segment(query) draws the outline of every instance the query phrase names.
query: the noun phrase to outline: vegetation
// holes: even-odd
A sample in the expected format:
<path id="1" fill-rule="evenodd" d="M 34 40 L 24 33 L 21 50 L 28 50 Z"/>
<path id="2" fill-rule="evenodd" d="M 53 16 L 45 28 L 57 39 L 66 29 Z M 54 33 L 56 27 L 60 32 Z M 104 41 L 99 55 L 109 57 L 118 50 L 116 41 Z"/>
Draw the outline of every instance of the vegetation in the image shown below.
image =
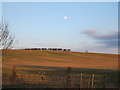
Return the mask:
<path id="1" fill-rule="evenodd" d="M 116 54 L 106 54 L 94 53 L 90 53 L 74 52 L 69 52 L 65 51 L 67 52 L 61 51 L 47 51 L 31 50 L 32 51 L 28 50 L 3 50 L 3 64 L 8 64 L 25 65 L 29 65 L 44 66 L 48 66 L 65 67 L 74 67 L 78 68 L 95 69 L 100 69 L 117 70 L 118 68 L 118 55 Z"/>
<path id="2" fill-rule="evenodd" d="M 15 44 L 15 40 L 14 35 L 11 34 L 9 30 L 8 25 L 3 19 L 0 23 L 0 49 L 9 49 L 13 48 L 14 44 Z"/>
<path id="3" fill-rule="evenodd" d="M 72 74 L 81 74 L 79 73 L 89 74 L 102 75 L 106 75 L 107 79 L 107 87 L 117 87 L 118 79 L 118 73 L 117 69 L 118 61 L 118 55 L 116 54 L 109 54 L 91 53 L 72 52 L 56 51 L 48 51 L 30 50 L 3 50 L 3 65 L 2 63 L 3 71 L 3 87 L 30 87 L 34 88 L 35 87 L 49 88 L 58 87 L 56 88 L 63 87 L 67 87 L 62 85 L 65 83 L 66 83 L 66 72 L 67 67 L 72 67 Z M 47 81 L 51 81 L 54 83 L 50 83 L 50 82 L 46 84 L 44 83 L 36 83 L 39 81 L 35 81 L 36 79 L 30 83 L 34 83 L 32 85 L 28 83 L 27 84 L 23 83 L 25 79 L 18 79 L 18 78 L 13 82 L 7 82 L 8 79 L 13 77 L 13 66 L 16 66 L 15 72 L 18 76 L 18 74 L 25 75 L 32 75 L 34 76 L 39 75 L 44 75 Z M 28 79 L 32 79 L 29 77 L 25 78 Z M 64 84 L 65 86 L 67 84 Z M 6 78 L 7 76 L 8 78 Z M 65 82 L 63 82 L 64 80 Z"/>

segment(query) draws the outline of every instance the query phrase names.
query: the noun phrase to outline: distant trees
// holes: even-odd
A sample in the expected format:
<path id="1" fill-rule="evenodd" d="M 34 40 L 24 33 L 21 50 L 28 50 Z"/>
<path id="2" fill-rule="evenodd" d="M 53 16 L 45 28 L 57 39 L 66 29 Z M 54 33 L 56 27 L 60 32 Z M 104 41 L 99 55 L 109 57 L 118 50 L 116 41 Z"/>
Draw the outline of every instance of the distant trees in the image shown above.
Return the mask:
<path id="1" fill-rule="evenodd" d="M 55 51 L 72 51 L 70 49 L 66 49 L 58 48 L 26 48 L 23 50 L 42 50 Z"/>
<path id="2" fill-rule="evenodd" d="M 1 20 L 0 25 L 0 49 L 9 49 L 13 48 L 13 47 L 15 43 L 15 39 L 14 35 L 12 35 L 9 31 L 8 24 L 3 20 Z"/>

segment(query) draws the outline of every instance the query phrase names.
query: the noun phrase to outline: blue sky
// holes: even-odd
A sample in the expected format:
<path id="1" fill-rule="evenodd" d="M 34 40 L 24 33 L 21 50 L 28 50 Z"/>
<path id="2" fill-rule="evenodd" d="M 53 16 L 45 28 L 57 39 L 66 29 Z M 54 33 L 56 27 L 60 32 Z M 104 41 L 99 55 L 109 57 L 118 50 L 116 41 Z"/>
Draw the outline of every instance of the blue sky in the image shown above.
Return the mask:
<path id="1" fill-rule="evenodd" d="M 117 41 L 118 27 L 118 3 L 116 2 L 55 2 L 25 2 L 5 2 L 3 3 L 2 4 L 2 11 L 3 17 L 9 24 L 10 31 L 14 34 L 18 42 L 18 44 L 14 47 L 18 48 L 37 47 L 54 47 L 69 48 L 74 51 L 83 51 L 87 50 L 93 52 L 115 53 L 119 52 L 118 51 Z"/>

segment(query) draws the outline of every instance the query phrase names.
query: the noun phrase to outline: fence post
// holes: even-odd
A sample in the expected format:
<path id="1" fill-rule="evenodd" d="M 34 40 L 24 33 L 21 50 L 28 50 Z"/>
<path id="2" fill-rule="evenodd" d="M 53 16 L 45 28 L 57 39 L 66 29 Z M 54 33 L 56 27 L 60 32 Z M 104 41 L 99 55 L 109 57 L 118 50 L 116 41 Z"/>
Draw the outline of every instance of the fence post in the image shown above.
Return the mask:
<path id="1" fill-rule="evenodd" d="M 91 83 L 91 88 L 94 88 L 94 74 L 92 74 Z"/>
<path id="2" fill-rule="evenodd" d="M 80 88 L 82 88 L 82 73 L 80 73 Z"/>
<path id="3" fill-rule="evenodd" d="M 91 89 L 91 83 L 92 79 L 91 75 L 92 74 L 88 75 L 88 85 L 87 83 L 89 89 L 90 87 Z"/>
<path id="4" fill-rule="evenodd" d="M 71 84 L 71 79 L 70 74 L 72 70 L 71 67 L 67 67 L 67 88 L 70 88 Z"/>

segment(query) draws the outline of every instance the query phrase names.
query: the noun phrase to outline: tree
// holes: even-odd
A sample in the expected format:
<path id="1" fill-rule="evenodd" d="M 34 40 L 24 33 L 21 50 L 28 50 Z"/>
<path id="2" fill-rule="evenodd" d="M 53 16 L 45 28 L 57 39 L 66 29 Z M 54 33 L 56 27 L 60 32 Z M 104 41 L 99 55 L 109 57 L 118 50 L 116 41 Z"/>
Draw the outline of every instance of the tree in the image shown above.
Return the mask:
<path id="1" fill-rule="evenodd" d="M 4 20 L 3 19 L 0 23 L 0 49 L 9 49 L 13 48 L 13 47 L 15 43 L 15 39 L 14 35 L 12 35 L 9 31 L 7 22 L 6 24 Z"/>

